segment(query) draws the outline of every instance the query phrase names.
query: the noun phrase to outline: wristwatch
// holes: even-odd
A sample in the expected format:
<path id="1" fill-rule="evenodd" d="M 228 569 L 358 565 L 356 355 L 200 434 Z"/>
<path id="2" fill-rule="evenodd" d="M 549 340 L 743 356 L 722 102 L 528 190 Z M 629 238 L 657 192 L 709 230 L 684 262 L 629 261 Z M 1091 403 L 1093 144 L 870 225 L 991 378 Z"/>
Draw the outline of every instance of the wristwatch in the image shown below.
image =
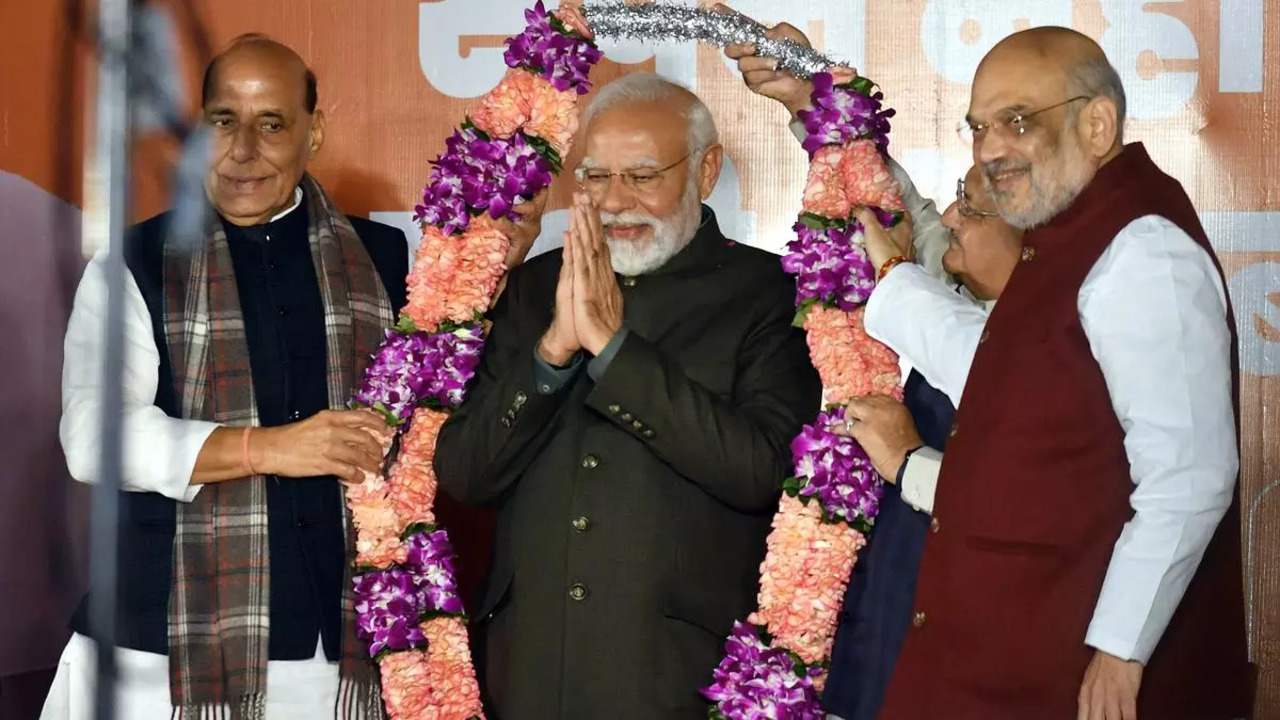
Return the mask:
<path id="1" fill-rule="evenodd" d="M 896 474 L 895 483 L 901 488 L 908 463 L 912 455 L 925 446 L 920 445 L 908 450 L 905 454 L 902 462 Z"/>

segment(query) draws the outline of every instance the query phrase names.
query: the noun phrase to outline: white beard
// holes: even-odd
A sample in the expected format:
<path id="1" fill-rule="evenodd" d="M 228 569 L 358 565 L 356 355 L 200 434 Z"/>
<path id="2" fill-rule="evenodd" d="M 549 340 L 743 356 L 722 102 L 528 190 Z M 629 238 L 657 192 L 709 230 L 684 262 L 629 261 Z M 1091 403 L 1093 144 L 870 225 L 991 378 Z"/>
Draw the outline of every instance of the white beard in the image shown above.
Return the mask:
<path id="1" fill-rule="evenodd" d="M 601 213 L 602 224 L 648 225 L 652 230 L 651 237 L 638 240 L 616 240 L 609 236 L 606 226 L 606 238 L 610 251 L 611 264 L 615 272 L 628 276 L 643 275 L 657 270 L 687 246 L 697 232 L 701 222 L 701 203 L 696 182 L 692 176 L 678 208 L 671 218 L 660 219 L 646 213 L 627 212 L 618 214 Z"/>

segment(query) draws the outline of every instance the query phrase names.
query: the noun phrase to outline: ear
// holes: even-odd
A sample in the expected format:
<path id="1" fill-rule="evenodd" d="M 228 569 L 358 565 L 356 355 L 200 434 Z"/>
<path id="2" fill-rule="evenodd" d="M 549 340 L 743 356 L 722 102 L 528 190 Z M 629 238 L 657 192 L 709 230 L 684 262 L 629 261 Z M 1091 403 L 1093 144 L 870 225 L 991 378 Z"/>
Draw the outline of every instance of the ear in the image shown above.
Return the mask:
<path id="1" fill-rule="evenodd" d="M 309 155 L 312 159 L 317 155 L 323 144 L 325 132 L 325 116 L 322 110 L 317 109 L 313 115 L 310 130 Z"/>
<path id="2" fill-rule="evenodd" d="M 698 185 L 701 199 L 705 201 L 713 191 L 717 183 L 723 167 L 723 147 L 717 143 L 708 147 L 703 154 L 697 169 L 698 175 Z"/>
<path id="3" fill-rule="evenodd" d="M 1087 147 L 1093 156 L 1101 158 L 1110 153 L 1120 136 L 1118 109 L 1112 100 L 1104 96 L 1099 96 L 1092 99 L 1081 112 L 1077 124 L 1077 131 L 1083 144 Z"/>

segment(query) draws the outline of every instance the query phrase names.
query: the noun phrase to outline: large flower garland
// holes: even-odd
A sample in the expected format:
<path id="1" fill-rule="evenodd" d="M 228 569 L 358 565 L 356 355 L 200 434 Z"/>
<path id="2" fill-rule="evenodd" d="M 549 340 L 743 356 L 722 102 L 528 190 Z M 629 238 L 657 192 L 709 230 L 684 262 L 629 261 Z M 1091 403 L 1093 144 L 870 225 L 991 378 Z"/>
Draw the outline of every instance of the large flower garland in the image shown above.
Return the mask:
<path id="1" fill-rule="evenodd" d="M 736 626 L 726 644 L 726 653 L 704 695 L 714 703 L 711 718 L 823 720 L 820 698 L 846 584 L 878 510 L 883 483 L 861 447 L 853 439 L 832 433 L 828 428 L 843 421 L 843 404 L 855 397 L 879 393 L 902 399 L 896 354 L 867 335 L 863 325 L 864 305 L 875 285 L 875 272 L 861 242 L 863 227 L 850 216 L 859 206 L 870 206 L 883 226 L 898 222 L 904 205 L 883 157 L 892 110 L 882 110 L 880 93 L 872 93 L 872 84 L 841 67 L 815 75 L 811 110 L 801 112 L 811 164 L 795 239 L 788 244 L 782 267 L 797 277 L 797 323 L 805 328 L 813 362 L 823 382 L 826 408 L 791 444 L 796 475 L 783 482 L 783 495 L 767 543 L 756 612 Z"/>
<path id="2" fill-rule="evenodd" d="M 560 168 L 578 124 L 578 96 L 587 92 L 589 69 L 602 58 L 577 0 L 567 0 L 552 14 L 539 2 L 525 13 L 527 29 L 507 41 L 508 74 L 445 144 L 414 216 L 423 224 L 423 238 L 408 280 L 409 301 L 367 372 L 352 405 L 375 409 L 401 431 L 398 452 L 388 472 L 347 490 L 356 534 L 358 635 L 379 663 L 385 704 L 391 718 L 457 720 L 483 717 L 447 533 L 435 525 L 432 512 L 437 483 L 431 466 L 437 435 L 449 409 L 459 406 L 484 348 L 482 318 L 502 278 L 508 241 L 494 221 L 517 218 L 514 208 L 546 188 Z M 758 611 L 734 628 L 712 686 L 704 690 L 716 718 L 822 718 L 819 699 L 844 588 L 878 506 L 882 482 L 856 442 L 828 431 L 849 398 L 874 393 L 901 396 L 896 357 L 862 330 L 862 307 L 874 286 L 874 272 L 860 243 L 861 227 L 850 215 L 858 206 L 873 206 L 884 225 L 895 223 L 903 204 L 883 159 L 891 111 L 884 111 L 870 83 L 842 67 L 814 76 L 813 109 L 802 114 L 812 163 L 802 213 L 782 266 L 797 277 L 797 323 L 804 325 L 829 406 L 792 444 L 796 474 L 786 481 L 762 568 Z"/>
<path id="3" fill-rule="evenodd" d="M 408 279 L 408 303 L 366 372 L 352 405 L 376 410 L 401 432 L 398 452 L 385 476 L 369 477 L 346 493 L 356 533 L 356 633 L 379 663 L 386 709 L 392 718 L 410 720 L 460 720 L 483 717 L 448 535 L 434 524 L 433 509 L 437 483 L 432 464 L 438 433 L 448 410 L 460 405 L 485 345 L 482 320 L 503 275 L 509 242 L 494 221 L 519 218 L 514 208 L 548 187 L 569 149 L 578 124 L 578 96 L 587 92 L 587 73 L 601 56 L 581 15 L 573 6 L 549 14 L 540 2 L 526 13 L 527 29 L 507 42 L 508 74 L 446 142 L 446 151 L 438 157 L 414 217 L 423 224 L 423 237 Z"/>

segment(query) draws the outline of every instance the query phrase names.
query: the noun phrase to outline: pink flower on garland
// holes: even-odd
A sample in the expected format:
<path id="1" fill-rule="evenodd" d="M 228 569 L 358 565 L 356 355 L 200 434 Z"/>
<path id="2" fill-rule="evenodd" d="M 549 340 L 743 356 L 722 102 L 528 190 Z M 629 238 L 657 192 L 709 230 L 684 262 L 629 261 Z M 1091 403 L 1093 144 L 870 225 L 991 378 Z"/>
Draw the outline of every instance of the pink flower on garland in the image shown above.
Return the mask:
<path id="1" fill-rule="evenodd" d="M 810 163 L 807 183 L 803 195 L 803 211 L 833 219 L 843 219 L 849 217 L 851 207 L 844 188 L 841 166 L 845 152 L 843 147 L 831 145 L 823 147 L 816 152 Z"/>
<path id="2" fill-rule="evenodd" d="M 476 108 L 470 113 L 469 118 L 476 127 L 493 137 L 509 137 L 528 122 L 531 91 L 531 86 L 536 78 L 530 73 L 522 69 L 509 69 L 500 83 L 480 100 Z"/>
<path id="3" fill-rule="evenodd" d="M 488 308 L 489 301 L 506 269 L 504 263 L 509 241 L 487 216 L 472 219 L 470 229 L 462 235 L 447 235 L 432 225 L 424 226 L 422 244 L 413 268 L 408 278 L 408 303 L 403 311 L 420 330 L 431 331 L 447 320 L 457 323 L 471 322 Z"/>
<path id="4" fill-rule="evenodd" d="M 851 398 L 874 394 L 889 395 L 901 401 L 900 371 L 896 353 L 867 335 L 863 323 L 865 306 L 848 313 L 816 305 L 809 311 L 804 324 L 813 364 L 820 374 L 826 400 L 831 403 L 844 404 Z"/>
<path id="5" fill-rule="evenodd" d="M 571 142 L 579 127 L 579 117 L 576 93 L 569 91 L 559 91 L 549 82 L 540 78 L 531 76 L 534 80 L 529 97 L 529 120 L 524 128 L 524 133 L 546 140 L 559 154 L 562 161 L 567 157 L 571 148 Z"/>
<path id="6" fill-rule="evenodd" d="M 486 311 L 501 278 L 506 273 L 505 260 L 510 241 L 487 216 L 473 220 L 471 228 L 466 234 L 456 237 L 450 248 L 451 256 L 447 261 L 456 269 L 443 304 L 444 318 L 457 323 L 467 323 Z"/>
<path id="7" fill-rule="evenodd" d="M 390 485 L 388 496 L 389 504 L 403 520 L 401 528 L 416 523 L 434 523 L 433 507 L 437 489 L 437 481 L 432 464 L 439 430 L 447 417 L 445 413 L 428 408 L 420 407 L 415 411 L 409 428 L 402 437 L 399 457 L 391 472 Z"/>
<path id="8" fill-rule="evenodd" d="M 434 701 L 427 651 L 415 650 L 406 652 L 389 653 L 379 660 L 383 697 L 389 716 L 393 718 L 441 718 L 440 714 L 432 709 Z"/>
<path id="9" fill-rule="evenodd" d="M 388 483 L 383 478 L 366 473 L 364 482 L 346 487 L 346 499 L 352 513 L 352 521 L 357 531 L 356 547 L 357 555 L 356 562 L 357 566 L 384 567 L 402 561 L 403 553 L 399 537 L 404 524 L 394 509 L 388 497 Z"/>
<path id="10" fill-rule="evenodd" d="M 590 28 L 581 10 L 582 4 L 579 0 L 563 0 L 560 4 L 559 8 L 551 13 L 570 30 L 589 40 L 594 39 L 594 33 Z"/>
<path id="11" fill-rule="evenodd" d="M 904 206 L 900 190 L 875 142 L 870 140 L 858 140 L 845 147 L 840 166 L 840 181 L 850 205 L 857 206 L 862 205 L 876 207 L 886 210 L 903 210 Z"/>
<path id="12" fill-rule="evenodd" d="M 833 646 L 835 630 L 846 584 L 856 560 L 856 553 L 866 542 L 862 534 L 844 523 L 829 523 L 822 520 L 820 507 L 815 503 L 805 504 L 798 499 L 784 494 L 767 541 L 767 554 L 761 569 L 761 584 L 758 598 L 759 608 L 747 621 L 762 626 L 773 636 L 773 647 L 790 650 L 808 665 L 827 660 Z"/>
<path id="13" fill-rule="evenodd" d="M 578 128 L 578 115 L 577 93 L 557 90 L 550 82 L 523 69 L 510 69 L 498 86 L 483 98 L 470 116 L 471 123 L 492 137 L 510 137 L 518 131 L 547 141 L 563 160 L 568 154 L 572 139 Z"/>
<path id="14" fill-rule="evenodd" d="M 443 719 L 461 719 L 484 716 L 480 700 L 478 685 L 472 665 L 466 626 L 459 617 L 437 617 L 422 623 L 421 630 L 428 642 L 426 672 L 433 697 L 432 705 L 436 710 L 436 714 L 431 716 Z"/>

